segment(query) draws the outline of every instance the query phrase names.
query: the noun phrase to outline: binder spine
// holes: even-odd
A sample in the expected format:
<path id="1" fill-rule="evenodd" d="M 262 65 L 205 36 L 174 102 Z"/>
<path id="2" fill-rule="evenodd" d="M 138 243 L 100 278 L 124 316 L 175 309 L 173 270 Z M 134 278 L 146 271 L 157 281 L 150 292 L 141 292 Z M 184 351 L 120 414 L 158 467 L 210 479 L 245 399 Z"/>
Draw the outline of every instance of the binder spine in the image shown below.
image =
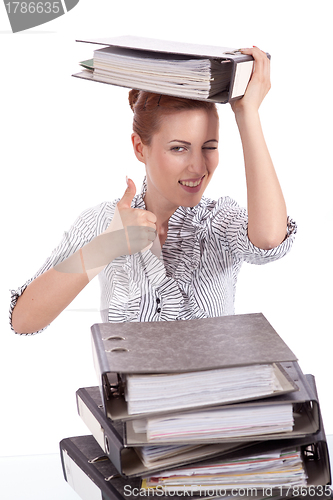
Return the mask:
<path id="1" fill-rule="evenodd" d="M 254 62 L 253 60 L 249 61 L 244 61 L 240 62 L 234 61 L 234 63 L 230 88 L 230 99 L 231 101 L 242 97 L 245 93 L 248 84 L 252 74 Z"/>
<path id="2" fill-rule="evenodd" d="M 88 446 L 90 444 L 91 436 L 81 436 L 77 438 L 69 438 L 63 439 L 60 443 L 60 451 L 63 470 L 65 479 L 70 485 L 79 495 L 84 500 L 125 500 L 118 490 L 113 486 L 112 481 L 114 475 L 108 478 L 103 475 L 95 464 L 93 460 L 91 460 L 82 452 L 83 448 L 77 446 L 74 440 L 78 440 L 84 446 L 88 447 L 84 442 L 88 437 Z"/>
<path id="3" fill-rule="evenodd" d="M 95 324 L 91 327 L 93 347 L 94 363 L 95 369 L 98 375 L 100 376 L 104 373 L 108 372 L 109 370 L 107 359 L 103 342 L 101 335 L 100 336 L 99 324 Z"/>
<path id="4" fill-rule="evenodd" d="M 117 431 L 109 422 L 101 408 L 100 410 L 86 389 L 79 389 L 76 394 L 78 413 L 91 432 L 102 449 L 107 455 L 120 473 L 122 473 L 121 456 L 121 450 L 124 446 L 122 440 Z"/>
<path id="5" fill-rule="evenodd" d="M 110 373 L 106 354 L 102 336 L 100 334 L 99 324 L 95 324 L 91 327 L 92 337 L 92 342 L 93 360 L 96 373 L 100 383 L 100 389 L 103 401 L 104 409 L 107 405 L 107 401 L 111 399 L 115 395 L 119 395 L 119 379 L 118 374 Z"/>
<path id="6" fill-rule="evenodd" d="M 117 497 L 104 496 L 100 488 L 96 483 L 98 480 L 95 470 L 88 471 L 89 464 L 85 456 L 77 449 L 72 447 L 72 442 L 68 439 L 63 439 L 60 443 L 61 458 L 64 476 L 66 481 L 81 498 L 83 500 L 121 500 Z"/>

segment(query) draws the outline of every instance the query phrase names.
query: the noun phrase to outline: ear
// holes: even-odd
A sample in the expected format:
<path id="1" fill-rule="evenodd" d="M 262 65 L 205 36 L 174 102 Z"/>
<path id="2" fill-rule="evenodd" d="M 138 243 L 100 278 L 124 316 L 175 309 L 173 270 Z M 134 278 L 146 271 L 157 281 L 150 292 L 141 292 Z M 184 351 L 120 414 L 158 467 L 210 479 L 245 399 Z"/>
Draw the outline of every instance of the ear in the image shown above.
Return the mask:
<path id="1" fill-rule="evenodd" d="M 132 143 L 134 152 L 137 158 L 140 162 L 145 163 L 145 153 L 146 147 L 142 142 L 141 138 L 140 137 L 137 133 L 133 133 L 131 136 Z"/>

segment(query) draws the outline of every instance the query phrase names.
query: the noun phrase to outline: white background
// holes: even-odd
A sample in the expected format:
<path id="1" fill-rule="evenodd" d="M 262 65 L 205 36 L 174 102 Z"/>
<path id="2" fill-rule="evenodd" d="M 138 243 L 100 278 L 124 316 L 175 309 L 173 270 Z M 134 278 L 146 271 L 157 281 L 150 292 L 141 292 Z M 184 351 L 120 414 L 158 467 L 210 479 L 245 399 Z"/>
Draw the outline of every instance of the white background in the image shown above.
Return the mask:
<path id="1" fill-rule="evenodd" d="M 127 102 L 127 90 L 72 78 L 71 74 L 79 70 L 78 61 L 92 57 L 92 45 L 74 42 L 78 38 L 113 36 L 128 34 L 238 48 L 256 45 L 272 54 L 272 89 L 260 110 L 266 137 L 286 199 L 289 213 L 298 223 L 298 234 L 292 252 L 281 261 L 265 266 L 244 265 L 239 279 L 236 313 L 262 312 L 298 357 L 303 372 L 315 374 L 327 434 L 333 434 L 331 384 L 332 288 L 332 71 L 331 2 L 246 0 L 202 2 L 171 0 L 167 2 L 141 1 L 81 0 L 73 10 L 56 20 L 22 33 L 12 34 L 4 5 L 0 4 L 1 102 L 1 172 L 2 254 L 0 363 L 1 397 L 0 456 L 57 453 L 59 441 L 63 438 L 89 432 L 76 414 L 75 392 L 78 388 L 97 384 L 91 356 L 90 325 L 100 320 L 98 280 L 93 281 L 57 320 L 42 334 L 32 337 L 16 336 L 8 326 L 9 289 L 17 288 L 34 274 L 81 211 L 102 201 L 121 196 L 125 188 L 125 175 L 132 176 L 139 190 L 144 171 L 132 153 L 130 139 L 132 114 Z M 220 165 L 206 195 L 214 198 L 227 194 L 246 206 L 246 196 L 241 145 L 231 109 L 227 104 L 219 106 L 221 125 Z"/>

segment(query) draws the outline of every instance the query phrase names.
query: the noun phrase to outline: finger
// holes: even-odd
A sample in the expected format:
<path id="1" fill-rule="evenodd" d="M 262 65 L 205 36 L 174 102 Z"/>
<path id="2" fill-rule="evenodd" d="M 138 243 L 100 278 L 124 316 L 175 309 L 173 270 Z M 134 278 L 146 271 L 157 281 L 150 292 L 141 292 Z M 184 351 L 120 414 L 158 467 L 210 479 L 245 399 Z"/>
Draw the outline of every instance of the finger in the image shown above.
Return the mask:
<path id="1" fill-rule="evenodd" d="M 148 221 L 146 221 L 139 225 L 142 226 L 144 226 L 154 231 L 156 231 L 156 223 L 151 222 L 147 220 Z"/>
<path id="2" fill-rule="evenodd" d="M 157 218 L 155 214 L 149 211 L 146 211 L 146 217 L 147 221 L 155 225 L 157 220 Z"/>
<path id="3" fill-rule="evenodd" d="M 127 179 L 127 188 L 123 196 L 119 202 L 118 201 L 118 206 L 119 210 L 127 208 L 131 208 L 131 203 L 136 193 L 136 188 L 135 184 L 132 179 Z"/>
<path id="4" fill-rule="evenodd" d="M 270 75 L 270 60 L 265 52 L 260 50 L 261 49 L 255 48 L 257 49 L 254 56 L 255 58 L 255 64 L 261 72 L 262 76 L 269 79 Z"/>
<path id="5" fill-rule="evenodd" d="M 254 58 L 254 68 L 253 72 L 252 79 L 258 79 L 258 81 L 265 81 L 263 80 L 270 81 L 270 59 L 268 58 L 266 53 L 255 46 L 251 47 L 253 48 L 240 49 L 241 52 L 245 54 L 250 55 Z"/>
<path id="6" fill-rule="evenodd" d="M 128 226 L 125 230 L 128 248 L 128 253 L 133 254 L 144 249 L 151 246 L 156 237 L 156 231 L 148 227 L 142 226 Z"/>
<path id="7" fill-rule="evenodd" d="M 131 212 L 126 214 L 127 216 L 124 222 L 124 226 L 139 226 L 152 228 L 154 231 L 156 228 L 156 222 L 157 218 L 153 213 L 145 210 L 136 208 L 137 209 L 131 209 Z"/>
<path id="8" fill-rule="evenodd" d="M 132 242 L 136 240 L 142 239 L 146 239 L 150 241 L 154 241 L 155 237 L 156 239 L 157 231 L 156 230 L 150 227 L 144 226 L 127 226 L 126 230 L 129 238 Z"/>
<path id="9" fill-rule="evenodd" d="M 255 56 L 255 68 L 256 76 L 258 77 L 261 82 L 266 84 L 269 89 L 270 87 L 270 59 L 268 58 L 266 53 L 257 48 L 257 50 Z"/>
<path id="10" fill-rule="evenodd" d="M 150 229 L 152 228 L 148 228 L 148 231 L 147 236 L 149 240 L 153 242 L 156 239 L 157 235 L 157 231 L 155 230 Z"/>
<path id="11" fill-rule="evenodd" d="M 254 45 L 252 48 L 245 48 L 239 49 L 240 52 L 247 55 L 251 55 L 255 60 L 256 62 L 260 62 L 260 61 L 269 63 L 270 61 L 266 53 Z"/>
<path id="12" fill-rule="evenodd" d="M 147 226 L 154 229 L 155 231 L 156 227 L 157 218 L 155 214 L 149 211 L 141 209 L 134 209 L 135 213 L 131 214 L 136 216 L 131 218 L 131 222 L 126 225 Z"/>
<path id="13" fill-rule="evenodd" d="M 267 56 L 266 52 L 265 52 L 258 47 L 257 46 L 253 46 L 254 49 L 263 55 L 265 55 L 267 58 Z"/>

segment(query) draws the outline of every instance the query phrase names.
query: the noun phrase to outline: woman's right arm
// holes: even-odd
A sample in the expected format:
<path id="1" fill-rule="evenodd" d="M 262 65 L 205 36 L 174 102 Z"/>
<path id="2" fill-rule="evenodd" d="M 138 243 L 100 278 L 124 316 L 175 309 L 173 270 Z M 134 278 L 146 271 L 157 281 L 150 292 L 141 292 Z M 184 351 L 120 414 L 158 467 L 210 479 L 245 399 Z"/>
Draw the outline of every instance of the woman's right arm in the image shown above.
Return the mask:
<path id="1" fill-rule="evenodd" d="M 48 325 L 64 310 L 89 282 L 87 273 L 63 273 L 51 268 L 39 276 L 31 282 L 23 293 L 18 299 L 12 314 L 12 325 L 16 333 L 25 334 L 32 333 L 42 329 Z"/>
<path id="2" fill-rule="evenodd" d="M 113 260 L 121 255 L 136 253 L 150 246 L 156 235 L 155 227 L 156 217 L 151 213 L 145 210 L 131 208 L 131 202 L 135 193 L 135 184 L 131 181 L 123 197 L 118 203 L 113 219 L 106 231 L 94 238 L 88 243 L 64 260 L 41 274 L 29 284 L 17 301 L 12 313 L 12 326 L 15 332 L 22 334 L 33 333 L 42 329 L 48 325 L 66 308 L 90 281 L 96 275 Z"/>

